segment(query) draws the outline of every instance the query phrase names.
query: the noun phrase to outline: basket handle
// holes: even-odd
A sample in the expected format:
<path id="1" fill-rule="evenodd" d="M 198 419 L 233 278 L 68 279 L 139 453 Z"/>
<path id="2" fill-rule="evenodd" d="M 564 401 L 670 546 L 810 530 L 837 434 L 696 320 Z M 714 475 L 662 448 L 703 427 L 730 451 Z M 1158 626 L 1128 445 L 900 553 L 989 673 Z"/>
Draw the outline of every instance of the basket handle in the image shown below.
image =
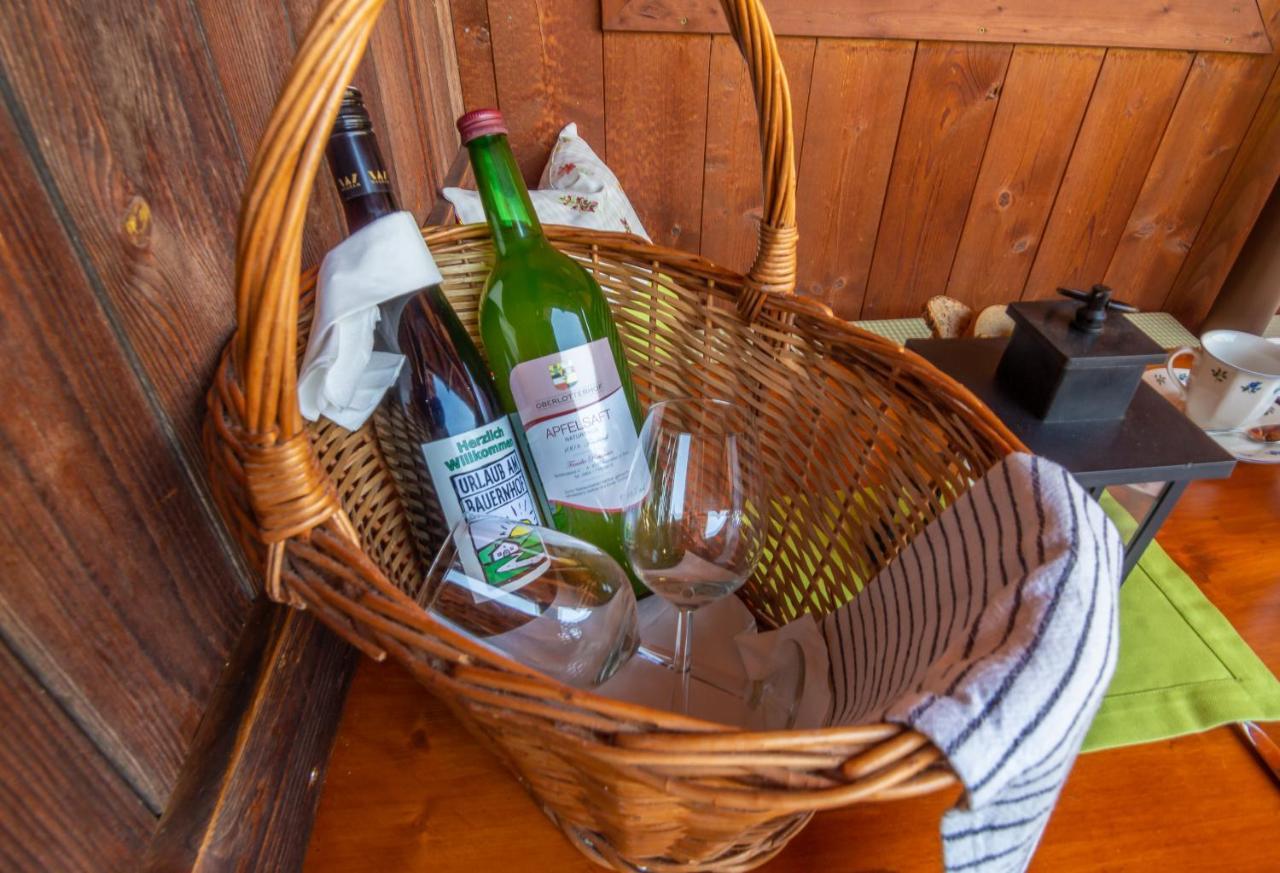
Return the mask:
<path id="1" fill-rule="evenodd" d="M 277 531 L 307 529 L 334 507 L 316 494 L 316 471 L 300 463 L 296 443 L 305 430 L 297 402 L 297 335 L 302 234 L 308 200 L 344 90 L 353 77 L 385 0 L 327 0 L 312 22 L 278 98 L 251 167 L 247 190 L 242 203 L 236 243 L 236 331 L 230 348 L 235 380 L 244 390 L 237 396 L 241 429 L 254 448 L 255 464 L 276 471 L 254 502 L 275 519 Z M 790 97 L 774 35 L 759 0 L 721 0 L 728 22 L 748 65 L 759 114 L 765 201 L 757 254 L 738 303 L 747 319 L 755 319 L 770 294 L 789 294 L 794 290 L 796 255 L 794 146 Z"/>
<path id="2" fill-rule="evenodd" d="M 770 294 L 792 295 L 796 281 L 798 235 L 795 218 L 796 176 L 792 107 L 788 82 L 774 34 L 761 0 L 720 0 L 731 31 L 747 64 L 758 113 L 762 162 L 764 201 L 756 256 L 747 276 L 743 291 L 738 300 L 739 313 L 750 322 L 756 319 Z"/>

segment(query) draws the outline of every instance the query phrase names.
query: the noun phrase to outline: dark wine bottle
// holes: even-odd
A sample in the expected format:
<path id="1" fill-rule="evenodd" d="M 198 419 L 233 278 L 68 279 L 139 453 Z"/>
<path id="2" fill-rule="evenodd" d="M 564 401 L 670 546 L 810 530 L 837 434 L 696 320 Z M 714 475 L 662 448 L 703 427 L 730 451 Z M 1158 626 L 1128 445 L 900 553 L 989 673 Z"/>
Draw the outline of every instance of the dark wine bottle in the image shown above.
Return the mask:
<path id="1" fill-rule="evenodd" d="M 497 516 L 512 519 L 513 526 L 542 523 L 542 513 L 510 421 L 500 404 L 484 359 L 437 284 L 383 304 L 374 346 L 406 357 L 399 376 L 374 415 L 375 432 L 406 509 L 420 561 L 430 562 L 450 530 L 466 517 Z M 354 234 L 397 210 L 386 163 L 382 159 L 360 91 L 350 87 L 345 95 L 327 147 L 327 155 L 340 195 L 349 231 Z M 493 543 L 474 543 L 478 568 L 488 584 L 507 589 L 521 583 L 522 572 L 491 556 Z"/>

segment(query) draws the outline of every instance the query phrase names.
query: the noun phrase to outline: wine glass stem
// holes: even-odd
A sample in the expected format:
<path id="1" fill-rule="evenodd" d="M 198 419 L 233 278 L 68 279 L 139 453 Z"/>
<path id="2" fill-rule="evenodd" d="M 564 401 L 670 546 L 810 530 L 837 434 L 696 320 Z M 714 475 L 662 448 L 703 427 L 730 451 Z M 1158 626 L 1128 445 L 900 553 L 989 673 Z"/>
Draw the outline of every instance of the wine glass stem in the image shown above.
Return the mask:
<path id="1" fill-rule="evenodd" d="M 688 714 L 689 708 L 691 640 L 693 610 L 685 607 L 677 607 L 673 666 L 678 676 L 672 708 L 683 714 Z"/>

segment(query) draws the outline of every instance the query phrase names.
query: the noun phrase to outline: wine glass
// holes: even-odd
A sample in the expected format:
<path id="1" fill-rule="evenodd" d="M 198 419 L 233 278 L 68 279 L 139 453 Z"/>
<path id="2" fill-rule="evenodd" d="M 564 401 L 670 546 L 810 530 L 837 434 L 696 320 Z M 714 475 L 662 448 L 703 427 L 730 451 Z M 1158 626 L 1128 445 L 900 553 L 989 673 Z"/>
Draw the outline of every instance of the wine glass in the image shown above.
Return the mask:
<path id="1" fill-rule="evenodd" d="M 434 618 L 521 662 L 569 685 L 588 689 L 607 681 L 635 652 L 639 639 L 635 597 L 624 571 L 612 557 L 589 543 L 562 532 L 508 518 L 484 516 L 460 522 L 447 537 L 427 573 L 416 599 Z"/>
<path id="2" fill-rule="evenodd" d="M 690 649 L 693 612 L 703 605 L 737 591 L 753 571 L 764 547 L 767 495 L 755 425 L 747 409 L 720 399 L 677 399 L 654 404 L 644 422 L 630 472 L 628 492 L 638 498 L 624 513 L 623 540 L 634 572 L 649 588 L 677 608 L 673 663 L 677 678 L 671 707 L 682 713 L 689 713 Z"/>

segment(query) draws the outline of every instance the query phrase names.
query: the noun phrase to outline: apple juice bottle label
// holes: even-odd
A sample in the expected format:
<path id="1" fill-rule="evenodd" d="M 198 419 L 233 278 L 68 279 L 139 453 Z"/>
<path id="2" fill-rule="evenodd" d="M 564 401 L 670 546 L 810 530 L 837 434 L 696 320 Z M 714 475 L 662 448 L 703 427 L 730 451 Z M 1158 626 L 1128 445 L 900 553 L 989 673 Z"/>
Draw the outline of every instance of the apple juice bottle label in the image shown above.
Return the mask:
<path id="1" fill-rule="evenodd" d="M 600 339 L 587 344 L 520 363 L 511 370 L 511 390 L 533 461 L 549 502 L 592 511 L 620 510 L 639 499 L 628 494 L 628 477 L 639 438 L 607 339 Z"/>
<path id="2" fill-rule="evenodd" d="M 483 522 L 471 524 L 471 550 L 459 542 L 460 557 L 470 576 L 484 584 L 471 587 L 478 600 L 496 596 L 494 589 L 510 592 L 537 578 L 549 564 L 549 558 L 533 527 L 540 517 L 508 419 L 504 416 L 482 427 L 424 444 L 422 448 L 435 490 L 447 522 L 452 529 L 462 520 L 483 518 Z"/>

